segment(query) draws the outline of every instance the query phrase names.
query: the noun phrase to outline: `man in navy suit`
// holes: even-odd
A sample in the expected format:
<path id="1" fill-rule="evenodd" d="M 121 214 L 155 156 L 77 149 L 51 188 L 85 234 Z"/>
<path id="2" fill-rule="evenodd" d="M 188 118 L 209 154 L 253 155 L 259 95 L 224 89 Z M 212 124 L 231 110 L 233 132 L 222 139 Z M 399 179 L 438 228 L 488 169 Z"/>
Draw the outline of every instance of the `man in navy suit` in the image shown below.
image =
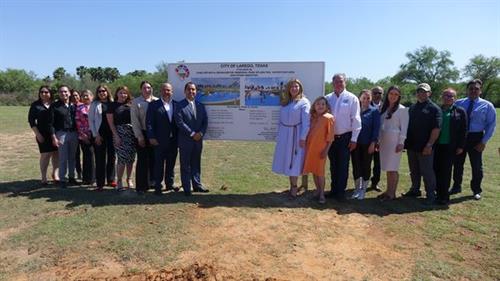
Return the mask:
<path id="1" fill-rule="evenodd" d="M 165 82 L 161 88 L 161 98 L 150 103 L 147 110 L 146 118 L 147 136 L 150 142 L 154 147 L 154 157 L 155 161 L 154 167 L 155 195 L 161 195 L 162 183 L 164 178 L 166 190 L 171 190 L 178 191 L 178 188 L 174 187 L 174 168 L 178 152 L 177 151 L 178 147 L 177 142 L 178 129 L 174 117 L 174 113 L 178 103 L 172 99 L 173 90 L 171 84 Z"/>
<path id="2" fill-rule="evenodd" d="M 182 186 L 186 196 L 191 196 L 191 183 L 193 186 L 193 192 L 209 192 L 202 184 L 200 176 L 201 174 L 201 156 L 202 152 L 203 138 L 207 130 L 208 118 L 205 108 L 203 104 L 195 100 L 196 92 L 196 85 L 189 81 L 184 88 L 185 98 L 177 104 L 175 112 L 175 120 L 179 130 L 178 142 L 180 154 L 181 176 Z"/>

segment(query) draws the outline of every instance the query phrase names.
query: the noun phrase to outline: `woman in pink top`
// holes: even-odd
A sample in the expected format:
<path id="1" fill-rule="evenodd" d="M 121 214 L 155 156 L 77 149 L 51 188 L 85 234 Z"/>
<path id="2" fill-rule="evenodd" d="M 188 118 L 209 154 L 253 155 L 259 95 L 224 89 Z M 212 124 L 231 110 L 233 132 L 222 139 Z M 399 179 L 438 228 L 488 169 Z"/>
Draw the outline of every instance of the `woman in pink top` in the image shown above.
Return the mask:
<path id="1" fill-rule="evenodd" d="M 90 105 L 93 99 L 93 93 L 89 90 L 84 90 L 81 95 L 81 103 L 77 106 L 75 120 L 78 133 L 78 137 L 80 145 L 82 149 L 83 158 L 82 175 L 82 183 L 85 185 L 92 185 L 95 181 L 95 173 L 94 150 L 93 145 L 92 134 L 90 129 L 88 116 L 89 112 Z"/>

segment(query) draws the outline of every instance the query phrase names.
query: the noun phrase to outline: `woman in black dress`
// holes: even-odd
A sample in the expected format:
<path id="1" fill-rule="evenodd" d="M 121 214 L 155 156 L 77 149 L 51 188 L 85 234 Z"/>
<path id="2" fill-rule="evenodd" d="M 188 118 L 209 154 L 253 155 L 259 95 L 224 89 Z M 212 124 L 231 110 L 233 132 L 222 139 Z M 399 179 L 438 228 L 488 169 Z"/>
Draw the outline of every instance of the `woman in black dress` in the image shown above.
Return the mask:
<path id="1" fill-rule="evenodd" d="M 40 155 L 40 162 L 39 162 L 41 174 L 41 185 L 48 185 L 47 176 L 48 165 L 52 158 L 52 178 L 55 182 L 59 181 L 58 170 L 58 147 L 53 146 L 51 136 L 49 129 L 49 116 L 50 114 L 49 107 L 52 102 L 52 95 L 48 86 L 44 85 L 39 88 L 38 95 L 38 100 L 32 103 L 28 115 L 28 121 L 32 130 L 35 134 L 37 144 L 38 144 Z"/>

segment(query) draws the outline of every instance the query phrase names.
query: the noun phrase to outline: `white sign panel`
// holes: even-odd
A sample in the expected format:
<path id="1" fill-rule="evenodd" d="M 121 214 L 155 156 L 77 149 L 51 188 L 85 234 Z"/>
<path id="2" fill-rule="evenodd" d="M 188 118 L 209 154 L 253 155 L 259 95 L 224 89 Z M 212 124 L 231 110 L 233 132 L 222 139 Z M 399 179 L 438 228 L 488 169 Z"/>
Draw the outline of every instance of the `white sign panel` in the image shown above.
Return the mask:
<path id="1" fill-rule="evenodd" d="M 280 95 L 285 89 L 286 84 L 290 79 L 297 78 L 303 83 L 305 96 L 312 102 L 317 97 L 324 94 L 324 62 L 246 62 L 244 63 L 181 63 L 168 65 L 168 76 L 174 90 L 174 99 L 178 101 L 184 99 L 184 85 L 188 82 L 194 82 L 197 87 L 197 100 L 204 104 L 207 110 L 208 120 L 207 139 L 230 140 L 275 140 L 279 120 L 280 102 Z"/>

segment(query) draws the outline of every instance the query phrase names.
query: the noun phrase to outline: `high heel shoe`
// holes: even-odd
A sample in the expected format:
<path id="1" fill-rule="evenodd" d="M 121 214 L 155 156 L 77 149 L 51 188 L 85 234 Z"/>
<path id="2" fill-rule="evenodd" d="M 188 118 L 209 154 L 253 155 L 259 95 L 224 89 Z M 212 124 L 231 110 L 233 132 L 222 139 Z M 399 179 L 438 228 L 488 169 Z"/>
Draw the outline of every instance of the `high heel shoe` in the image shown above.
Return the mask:
<path id="1" fill-rule="evenodd" d="M 292 198 L 296 198 L 297 197 L 298 187 L 296 186 L 291 186 L 290 189 L 290 195 Z"/>
<path id="2" fill-rule="evenodd" d="M 120 192 L 123 191 L 124 191 L 124 187 L 123 186 L 122 181 L 118 181 L 117 183 L 116 190 Z"/>
<path id="3" fill-rule="evenodd" d="M 129 189 L 133 188 L 134 187 L 133 182 L 131 178 L 127 178 L 127 185 Z"/>

